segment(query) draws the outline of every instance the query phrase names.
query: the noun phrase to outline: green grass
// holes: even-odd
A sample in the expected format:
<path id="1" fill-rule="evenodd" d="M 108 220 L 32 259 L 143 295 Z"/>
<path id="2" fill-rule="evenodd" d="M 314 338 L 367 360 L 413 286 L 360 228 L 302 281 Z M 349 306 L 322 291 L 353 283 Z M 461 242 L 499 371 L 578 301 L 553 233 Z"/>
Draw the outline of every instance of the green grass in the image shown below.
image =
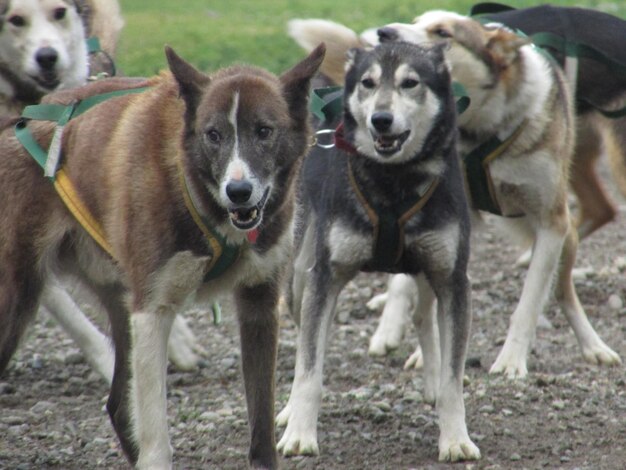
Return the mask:
<path id="1" fill-rule="evenodd" d="M 151 75 L 165 67 L 164 44 L 170 44 L 178 53 L 201 69 L 209 71 L 235 63 L 249 63 L 264 67 L 276 73 L 282 72 L 305 55 L 285 33 L 287 20 L 294 18 L 325 18 L 340 22 L 357 31 L 391 22 L 409 22 L 422 11 L 435 8 L 454 10 L 465 14 L 475 2 L 459 0 L 366 0 L 359 1 L 319 0 L 120 0 L 126 24 L 122 36 L 117 59 L 118 66 L 125 75 L 136 76 Z M 551 4 L 581 6 L 599 9 L 626 18 L 626 2 L 619 0 L 612 2 L 587 0 L 578 2 L 553 0 Z M 543 2 L 522 0 L 508 3 L 519 7 L 536 5 Z"/>

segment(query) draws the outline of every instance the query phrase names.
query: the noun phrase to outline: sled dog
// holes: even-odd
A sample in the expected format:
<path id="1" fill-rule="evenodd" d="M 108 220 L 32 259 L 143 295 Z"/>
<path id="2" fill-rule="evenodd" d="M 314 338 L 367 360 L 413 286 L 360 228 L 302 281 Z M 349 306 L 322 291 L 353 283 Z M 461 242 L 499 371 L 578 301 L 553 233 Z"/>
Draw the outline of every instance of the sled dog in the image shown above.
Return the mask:
<path id="1" fill-rule="evenodd" d="M 479 450 L 470 439 L 466 428 L 463 395 L 464 364 L 471 320 L 469 284 L 466 271 L 469 249 L 469 214 L 456 147 L 456 115 L 449 74 L 441 47 L 425 48 L 410 44 L 393 43 L 381 45 L 371 51 L 353 50 L 348 57 L 342 121 L 335 136 L 336 147 L 331 150 L 316 148 L 308 154 L 303 167 L 299 192 L 296 231 L 296 257 L 286 302 L 299 325 L 295 376 L 289 401 L 276 420 L 287 427 L 277 447 L 285 454 L 318 454 L 317 419 L 322 397 L 322 375 L 325 346 L 330 334 L 337 298 L 344 285 L 360 271 L 402 272 L 414 276 L 420 292 L 416 316 L 420 317 L 420 336 L 429 365 L 425 377 L 425 397 L 430 402 L 436 402 L 440 426 L 439 459 L 445 461 L 471 460 L 480 458 Z M 437 300 L 442 349 L 435 348 L 433 305 Z"/>
<path id="2" fill-rule="evenodd" d="M 64 126 L 60 148 L 63 159 L 53 184 L 45 180 L 38 164 L 25 150 L 22 138 L 27 130 L 38 145 L 48 149 L 56 125 L 47 121 L 21 121 L 17 130 L 7 129 L 0 137 L 5 156 L 0 162 L 0 257 L 4 263 L 0 280 L 0 370 L 4 370 L 28 321 L 36 311 L 41 291 L 50 272 L 71 273 L 96 295 L 109 314 L 115 348 L 115 370 L 107 408 L 122 447 L 132 465 L 142 469 L 172 467 L 172 455 L 167 426 L 165 373 L 168 335 L 177 312 L 190 295 L 203 304 L 221 293 L 234 293 L 240 329 L 243 371 L 251 435 L 249 462 L 252 467 L 278 468 L 274 436 L 274 380 L 278 327 L 276 308 L 283 269 L 289 261 L 292 241 L 293 187 L 300 163 L 310 141 L 307 103 L 309 83 L 324 56 L 323 45 L 278 78 L 262 69 L 246 66 L 226 68 L 208 77 L 166 48 L 170 71 L 148 80 L 108 79 L 46 97 L 46 102 L 78 107 L 104 92 L 132 89 L 85 110 Z M 79 224 L 74 206 L 81 206 L 85 224 Z"/>

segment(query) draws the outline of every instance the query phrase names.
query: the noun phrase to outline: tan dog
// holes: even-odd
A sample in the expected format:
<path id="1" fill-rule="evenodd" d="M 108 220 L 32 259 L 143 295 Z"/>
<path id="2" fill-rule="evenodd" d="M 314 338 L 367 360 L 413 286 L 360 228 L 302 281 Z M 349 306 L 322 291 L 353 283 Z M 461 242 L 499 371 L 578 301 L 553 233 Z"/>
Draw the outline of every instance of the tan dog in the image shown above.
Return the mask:
<path id="1" fill-rule="evenodd" d="M 0 287 L 0 370 L 4 370 L 28 321 L 32 318 L 48 274 L 54 270 L 76 274 L 98 297 L 109 313 L 115 345 L 115 374 L 107 407 L 123 448 L 131 463 L 139 468 L 171 468 L 172 452 L 167 431 L 166 374 L 167 339 L 177 311 L 192 294 L 201 303 L 221 293 L 234 293 L 241 334 L 243 370 L 251 432 L 250 465 L 256 468 L 277 468 L 274 432 L 274 377 L 278 329 L 276 308 L 281 277 L 292 251 L 293 188 L 300 161 L 310 141 L 307 103 L 309 83 L 324 56 L 323 46 L 279 78 L 261 69 L 241 66 L 225 69 L 212 76 L 202 74 L 168 48 L 167 55 L 171 71 L 142 84 L 129 79 L 110 79 L 48 97 L 47 101 L 66 104 L 114 89 L 147 86 L 148 90 L 107 100 L 67 123 L 62 138 L 63 173 L 72 183 L 80 201 L 99 224 L 104 241 L 100 247 L 73 216 L 9 128 L 0 138 L 6 157 L 0 161 L 0 258 L 4 259 Z M 41 145 L 48 148 L 55 125 L 33 121 L 27 127 Z M 101 248 L 108 246 L 112 257 Z"/>

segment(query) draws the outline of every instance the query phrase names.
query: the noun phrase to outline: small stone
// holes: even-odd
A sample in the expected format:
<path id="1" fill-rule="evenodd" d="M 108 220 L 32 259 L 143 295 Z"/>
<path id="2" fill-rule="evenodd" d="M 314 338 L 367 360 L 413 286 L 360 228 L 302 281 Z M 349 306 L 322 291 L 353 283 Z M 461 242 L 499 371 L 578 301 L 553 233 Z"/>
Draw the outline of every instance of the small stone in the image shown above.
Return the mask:
<path id="1" fill-rule="evenodd" d="M 14 416 L 8 416 L 4 418 L 1 419 L 2 423 L 11 426 L 20 425 L 26 423 L 26 419 L 24 417 L 20 416 L 12 415 Z"/>
<path id="2" fill-rule="evenodd" d="M 80 364 L 84 362 L 84 358 L 82 354 L 79 352 L 71 352 L 64 357 L 63 362 L 67 365 L 73 365 Z"/>
<path id="3" fill-rule="evenodd" d="M 509 459 L 512 461 L 520 461 L 521 459 L 521 455 L 517 453 L 513 453 L 510 457 Z"/>
<path id="4" fill-rule="evenodd" d="M 565 404 L 564 401 L 560 400 L 556 400 L 552 402 L 552 407 L 558 410 L 562 410 L 565 408 Z"/>
<path id="5" fill-rule="evenodd" d="M 39 401 L 34 405 L 30 408 L 30 412 L 36 415 L 39 415 L 51 410 L 56 406 L 52 403 L 47 401 Z"/>
<path id="6" fill-rule="evenodd" d="M 384 401 L 381 401 L 373 403 L 373 407 L 374 406 L 384 412 L 388 412 L 392 409 L 390 404 L 388 402 Z"/>
<path id="7" fill-rule="evenodd" d="M 491 405 L 483 405 L 479 410 L 479 412 L 486 413 L 492 413 L 495 411 L 495 407 Z"/>
<path id="8" fill-rule="evenodd" d="M 616 294 L 612 294 L 608 299 L 608 303 L 609 307 L 613 310 L 621 310 L 623 307 L 623 302 L 620 296 Z"/>
<path id="9" fill-rule="evenodd" d="M 336 322 L 340 324 L 347 324 L 349 321 L 350 316 L 350 312 L 346 310 L 340 310 L 336 315 Z"/>

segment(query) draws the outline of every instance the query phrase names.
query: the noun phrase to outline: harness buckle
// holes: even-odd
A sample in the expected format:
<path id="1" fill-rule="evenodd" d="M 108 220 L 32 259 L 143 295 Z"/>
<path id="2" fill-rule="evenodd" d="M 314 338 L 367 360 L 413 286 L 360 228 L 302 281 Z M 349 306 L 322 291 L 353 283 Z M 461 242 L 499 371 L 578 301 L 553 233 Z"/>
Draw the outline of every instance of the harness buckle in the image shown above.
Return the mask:
<path id="1" fill-rule="evenodd" d="M 315 136 L 313 142 L 311 146 L 315 146 L 319 147 L 323 149 L 330 149 L 335 147 L 334 135 L 336 131 L 335 129 L 322 129 L 315 132 Z M 319 136 L 330 136 L 331 143 L 324 143 L 320 142 Z M 326 140 L 326 137 L 321 140 Z"/>

